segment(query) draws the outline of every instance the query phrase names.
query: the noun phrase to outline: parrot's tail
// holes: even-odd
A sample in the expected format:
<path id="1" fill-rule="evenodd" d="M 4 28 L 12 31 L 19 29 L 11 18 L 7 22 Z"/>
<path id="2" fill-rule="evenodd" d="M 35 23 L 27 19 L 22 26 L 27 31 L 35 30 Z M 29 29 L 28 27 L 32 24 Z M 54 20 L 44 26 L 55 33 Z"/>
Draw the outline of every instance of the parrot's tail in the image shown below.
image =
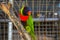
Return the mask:
<path id="1" fill-rule="evenodd" d="M 31 35 L 32 40 L 36 40 L 36 37 L 34 33 L 29 34 Z"/>

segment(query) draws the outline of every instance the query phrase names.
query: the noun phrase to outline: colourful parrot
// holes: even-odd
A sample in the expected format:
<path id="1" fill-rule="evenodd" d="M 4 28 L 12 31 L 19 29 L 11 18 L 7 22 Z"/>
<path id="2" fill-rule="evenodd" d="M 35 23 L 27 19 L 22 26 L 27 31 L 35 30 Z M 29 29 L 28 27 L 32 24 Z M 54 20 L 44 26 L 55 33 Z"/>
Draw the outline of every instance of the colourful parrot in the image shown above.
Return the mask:
<path id="1" fill-rule="evenodd" d="M 36 38 L 34 37 L 36 37 L 34 32 L 34 28 L 33 19 L 31 13 L 31 9 L 28 7 L 24 6 L 20 9 L 22 10 L 18 10 L 21 12 L 18 14 L 21 21 L 23 25 L 26 30 L 30 35 L 32 39 L 32 40 L 36 40 Z"/>

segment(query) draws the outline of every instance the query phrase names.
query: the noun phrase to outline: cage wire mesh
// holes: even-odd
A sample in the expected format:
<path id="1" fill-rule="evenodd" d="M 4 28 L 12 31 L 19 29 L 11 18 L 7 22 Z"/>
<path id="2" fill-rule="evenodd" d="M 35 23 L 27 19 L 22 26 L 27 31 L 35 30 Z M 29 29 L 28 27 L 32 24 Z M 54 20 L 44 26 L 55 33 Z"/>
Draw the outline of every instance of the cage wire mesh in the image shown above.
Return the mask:
<path id="1" fill-rule="evenodd" d="M 24 0 L 14 0 L 14 11 L 16 14 L 17 17 L 18 15 L 17 16 L 18 12 L 18 11 L 22 6 L 23 1 L 26 5 L 27 3 L 27 6 L 31 7 L 32 11 L 32 15 L 34 20 L 34 23 L 35 33 L 37 37 L 37 40 L 60 40 L 60 20 L 59 22 L 60 18 L 60 0 L 27 0 L 27 2 Z M 13 29 L 11 30 L 12 34 L 11 32 L 12 36 L 11 37 L 13 38 L 9 39 L 9 35 L 8 37 L 9 32 L 10 31 L 8 31 L 10 26 L 9 25 L 9 21 L 10 23 L 9 17 L 8 19 L 6 14 L 4 14 L 4 11 L 3 13 L 1 9 L 0 12 L 0 40 L 19 40 L 21 39 L 19 34 L 13 24 L 12 25 Z M 0 0 L 0 2 L 8 2 L 8 0 Z M 23 5 L 24 5 L 24 4 L 23 3 Z"/>

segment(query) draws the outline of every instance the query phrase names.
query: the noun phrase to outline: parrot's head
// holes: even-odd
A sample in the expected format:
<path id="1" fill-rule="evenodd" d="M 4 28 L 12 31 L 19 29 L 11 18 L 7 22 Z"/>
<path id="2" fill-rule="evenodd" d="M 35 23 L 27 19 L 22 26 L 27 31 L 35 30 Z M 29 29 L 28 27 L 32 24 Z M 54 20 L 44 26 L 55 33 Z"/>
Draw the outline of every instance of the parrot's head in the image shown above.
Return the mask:
<path id="1" fill-rule="evenodd" d="M 28 7 L 24 7 L 23 11 L 23 15 L 27 16 L 31 15 L 31 8 Z"/>
<path id="2" fill-rule="evenodd" d="M 31 14 L 31 9 L 30 8 L 25 6 L 26 7 L 23 6 L 20 12 L 22 13 L 20 14 L 19 15 L 19 16 L 22 22 L 23 21 L 27 21 L 29 17 Z"/>

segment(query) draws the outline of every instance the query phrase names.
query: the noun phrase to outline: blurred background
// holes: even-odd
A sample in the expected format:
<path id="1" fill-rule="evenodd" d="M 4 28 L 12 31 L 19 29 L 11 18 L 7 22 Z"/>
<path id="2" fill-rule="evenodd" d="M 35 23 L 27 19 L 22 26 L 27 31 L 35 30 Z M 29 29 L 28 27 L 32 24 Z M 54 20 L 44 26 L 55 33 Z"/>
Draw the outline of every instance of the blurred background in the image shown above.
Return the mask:
<path id="1" fill-rule="evenodd" d="M 17 14 L 19 13 L 19 9 L 23 6 L 21 5 L 26 5 L 30 7 L 31 7 L 32 12 L 32 16 L 34 20 L 34 23 L 35 33 L 37 37 L 37 40 L 60 40 L 60 0 L 0 0 L 0 4 L 2 2 L 7 2 L 5 3 L 11 2 L 13 6 L 14 12 L 18 18 L 18 15 Z M 19 34 L 13 23 L 10 21 L 8 16 L 0 9 L 0 40 L 20 40 L 21 39 Z"/>

